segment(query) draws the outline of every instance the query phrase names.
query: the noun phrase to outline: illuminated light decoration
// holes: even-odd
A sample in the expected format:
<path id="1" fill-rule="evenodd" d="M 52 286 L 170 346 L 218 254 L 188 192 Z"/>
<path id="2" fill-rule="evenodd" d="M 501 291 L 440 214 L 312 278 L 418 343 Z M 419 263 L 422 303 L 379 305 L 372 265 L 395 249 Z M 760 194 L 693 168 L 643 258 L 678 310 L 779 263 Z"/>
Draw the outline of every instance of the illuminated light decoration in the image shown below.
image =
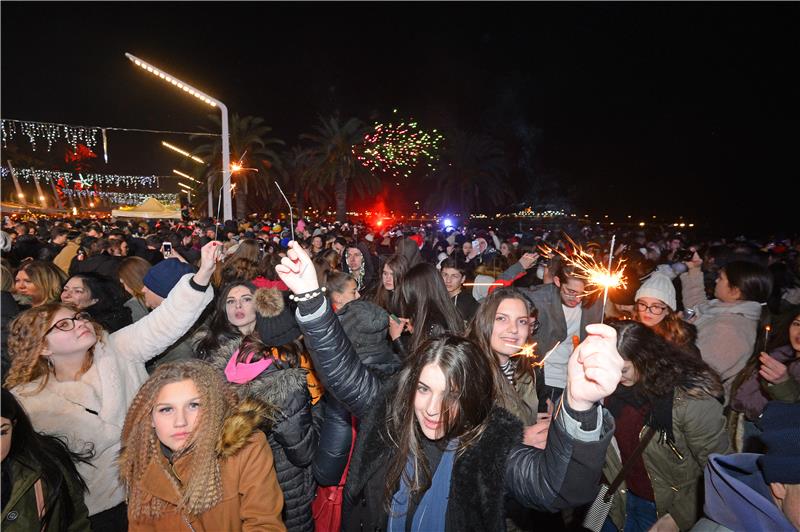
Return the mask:
<path id="1" fill-rule="evenodd" d="M 197 162 L 203 164 L 207 164 L 203 160 L 195 156 L 190 153 L 175 146 L 165 141 L 162 141 L 161 144 L 165 147 L 193 160 Z"/>
<path id="2" fill-rule="evenodd" d="M 36 180 L 45 181 L 51 178 L 55 183 L 62 179 L 67 183 L 75 183 L 85 186 L 101 185 L 110 186 L 157 187 L 159 186 L 159 177 L 154 175 L 146 176 L 119 175 L 113 174 L 74 174 L 70 172 L 60 171 L 53 171 L 25 168 L 15 168 L 16 175 L 28 183 L 33 182 Z M 0 172 L 5 178 L 10 172 L 4 168 Z"/>
<path id="3" fill-rule="evenodd" d="M 179 186 L 184 188 L 185 189 L 189 189 L 187 190 L 193 191 L 194 189 L 187 185 L 179 182 L 178 185 Z"/>
<path id="4" fill-rule="evenodd" d="M 434 129 L 430 133 L 421 129 L 416 121 L 412 120 L 395 125 L 393 123 L 383 124 L 379 123 L 375 125 L 372 132 L 365 135 L 363 142 L 354 146 L 352 150 L 360 164 L 376 175 L 396 178 L 408 178 L 417 167 L 424 165 L 432 169 L 439 156 L 440 145 L 445 137 Z"/>
<path id="5" fill-rule="evenodd" d="M 173 173 L 179 176 L 190 180 L 199 183 L 199 181 L 184 173 L 176 169 L 173 169 Z"/>
<path id="6" fill-rule="evenodd" d="M 216 100 L 208 95 L 198 90 L 192 88 L 175 80 L 172 76 L 162 71 L 156 67 L 126 52 L 125 56 L 137 66 L 148 72 L 153 74 L 157 77 L 181 88 L 188 93 L 212 107 L 216 107 L 217 105 Z"/>
<path id="7" fill-rule="evenodd" d="M 47 151 L 49 152 L 54 144 L 60 140 L 65 140 L 76 152 L 79 144 L 84 144 L 90 148 L 97 144 L 97 133 L 100 132 L 100 128 L 47 123 L 2 119 L 2 146 L 7 149 L 7 142 L 12 139 L 18 134 L 28 138 L 34 152 L 37 148 L 37 141 L 47 142 Z"/>
<path id="8" fill-rule="evenodd" d="M 102 191 L 98 192 L 90 190 L 75 190 L 65 189 L 64 194 L 69 197 L 98 197 L 109 201 L 112 203 L 123 205 L 138 205 L 148 198 L 153 197 L 162 202 L 168 204 L 177 204 L 179 201 L 177 193 L 162 193 L 152 194 L 140 193 L 112 192 Z"/>

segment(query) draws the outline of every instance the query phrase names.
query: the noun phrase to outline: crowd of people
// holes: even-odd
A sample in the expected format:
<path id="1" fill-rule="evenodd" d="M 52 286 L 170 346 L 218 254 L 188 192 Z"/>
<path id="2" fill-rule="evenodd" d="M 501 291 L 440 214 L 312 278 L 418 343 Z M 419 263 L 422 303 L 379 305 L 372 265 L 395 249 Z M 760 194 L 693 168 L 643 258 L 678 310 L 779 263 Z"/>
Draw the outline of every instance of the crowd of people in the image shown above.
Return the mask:
<path id="1" fill-rule="evenodd" d="M 2 297 L 2 527 L 11 530 L 164 530 L 417 531 L 508 530 L 699 531 L 800 529 L 800 238 L 789 235 L 762 239 L 698 239 L 669 227 L 631 228 L 580 226 L 400 224 L 392 227 L 302 219 L 294 226 L 254 217 L 234 222 L 139 220 L 5 217 L 0 237 Z M 572 258 L 579 256 L 624 269 L 625 284 L 603 292 Z"/>

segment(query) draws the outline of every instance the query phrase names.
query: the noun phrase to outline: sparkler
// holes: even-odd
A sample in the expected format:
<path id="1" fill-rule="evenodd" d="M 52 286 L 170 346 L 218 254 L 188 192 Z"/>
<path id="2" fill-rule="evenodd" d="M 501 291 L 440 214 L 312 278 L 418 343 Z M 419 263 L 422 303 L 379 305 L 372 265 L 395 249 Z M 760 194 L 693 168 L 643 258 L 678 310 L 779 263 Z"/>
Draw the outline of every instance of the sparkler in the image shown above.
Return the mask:
<path id="1" fill-rule="evenodd" d="M 538 247 L 545 255 L 557 254 L 569 265 L 573 266 L 576 270 L 574 277 L 585 282 L 585 287 L 582 297 L 586 297 L 600 292 L 604 292 L 604 307 L 609 289 L 626 288 L 626 281 L 623 275 L 625 269 L 624 260 L 619 261 L 618 265 L 612 269 L 613 251 L 615 236 L 612 237 L 611 250 L 608 268 L 597 261 L 592 254 L 585 251 L 567 235 L 565 236 L 575 251 L 569 255 L 564 252 L 543 244 Z"/>
<path id="2" fill-rule="evenodd" d="M 767 347 L 769 336 L 771 330 L 771 326 L 766 324 L 765 328 L 764 347 L 763 351 L 765 352 L 767 351 Z"/>
<path id="3" fill-rule="evenodd" d="M 295 240 L 292 207 L 288 199 L 281 188 L 277 181 L 274 182 L 276 186 L 286 202 L 289 209 L 290 219 L 290 228 L 293 242 Z"/>
<path id="4" fill-rule="evenodd" d="M 520 349 L 518 353 L 511 355 L 512 358 L 521 356 L 528 358 L 536 358 L 535 349 L 538 343 L 535 342 L 521 346 L 513 344 L 505 344 L 508 346 Z M 561 341 L 558 341 L 545 355 L 540 361 L 531 363 L 535 366 L 543 367 L 546 360 L 556 349 L 560 345 Z"/>
<path id="5" fill-rule="evenodd" d="M 462 287 L 463 286 L 504 286 L 504 283 L 496 282 L 492 282 L 494 283 L 463 283 Z"/>

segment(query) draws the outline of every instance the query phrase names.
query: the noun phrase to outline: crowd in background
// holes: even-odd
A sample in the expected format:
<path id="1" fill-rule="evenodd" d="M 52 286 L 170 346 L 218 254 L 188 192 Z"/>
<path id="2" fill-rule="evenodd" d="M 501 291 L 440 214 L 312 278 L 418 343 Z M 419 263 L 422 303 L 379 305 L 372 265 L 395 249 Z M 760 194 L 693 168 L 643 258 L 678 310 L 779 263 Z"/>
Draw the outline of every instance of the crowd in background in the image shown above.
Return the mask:
<path id="1" fill-rule="evenodd" d="M 221 223 L 5 217 L 0 240 L 2 256 L 3 526 L 23 530 L 535 530 L 796 530 L 800 517 L 800 237 L 790 234 L 758 239 L 699 238 L 671 226 L 642 228 L 580 225 L 402 223 L 390 227 L 300 219 L 294 228 L 279 220 L 251 219 Z M 625 285 L 602 294 L 569 258 L 584 252 L 600 265 L 625 266 Z"/>

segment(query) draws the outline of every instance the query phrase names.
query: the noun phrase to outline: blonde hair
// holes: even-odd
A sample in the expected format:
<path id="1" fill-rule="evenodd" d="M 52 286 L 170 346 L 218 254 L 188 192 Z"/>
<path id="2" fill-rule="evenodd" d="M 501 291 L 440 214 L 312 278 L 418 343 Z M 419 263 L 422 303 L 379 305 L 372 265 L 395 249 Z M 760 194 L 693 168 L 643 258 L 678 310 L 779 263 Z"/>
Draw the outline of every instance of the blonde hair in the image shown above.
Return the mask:
<path id="1" fill-rule="evenodd" d="M 39 288 L 41 296 L 41 300 L 32 302 L 33 306 L 57 302 L 59 301 L 63 285 L 67 278 L 65 273 L 51 262 L 34 260 L 21 266 L 17 271 L 17 273 L 24 271 L 32 283 Z"/>
<path id="2" fill-rule="evenodd" d="M 140 484 L 140 479 L 150 464 L 155 463 L 163 472 L 180 495 L 178 511 L 191 515 L 199 515 L 214 507 L 222 498 L 222 488 L 219 463 L 220 439 L 226 421 L 239 402 L 236 392 L 224 379 L 221 373 L 207 362 L 191 359 L 160 365 L 139 390 L 128 411 L 122 433 L 119 463 L 121 479 L 128 489 L 128 516 L 133 521 L 146 521 L 158 519 L 170 505 L 164 501 L 151 496 Z M 152 425 L 152 412 L 160 390 L 166 385 L 186 380 L 193 381 L 201 396 L 200 400 L 201 408 L 195 429 L 184 447 L 173 455 L 173 462 L 177 457 L 190 454 L 190 475 L 183 479 L 178 479 L 164 458 L 160 446 L 160 442 Z"/>
<path id="3" fill-rule="evenodd" d="M 146 260 L 137 256 L 130 256 L 121 261 L 118 272 L 120 280 L 133 292 L 133 296 L 144 306 L 145 302 L 143 278 L 152 265 Z"/>
<path id="4" fill-rule="evenodd" d="M 19 314 L 10 324 L 7 342 L 9 356 L 11 360 L 11 366 L 5 381 L 5 386 L 9 389 L 19 385 L 29 383 L 41 378 L 40 386 L 30 394 L 36 394 L 46 386 L 52 371 L 46 358 L 42 354 L 48 345 L 45 335 L 51 327 L 54 316 L 60 309 L 67 309 L 78 313 L 78 309 L 74 306 L 60 303 L 48 303 L 27 310 Z M 79 373 L 80 376 L 90 369 L 93 363 L 93 355 L 94 345 L 89 350 Z M 97 338 L 101 337 L 103 330 L 99 324 L 91 322 Z"/>

